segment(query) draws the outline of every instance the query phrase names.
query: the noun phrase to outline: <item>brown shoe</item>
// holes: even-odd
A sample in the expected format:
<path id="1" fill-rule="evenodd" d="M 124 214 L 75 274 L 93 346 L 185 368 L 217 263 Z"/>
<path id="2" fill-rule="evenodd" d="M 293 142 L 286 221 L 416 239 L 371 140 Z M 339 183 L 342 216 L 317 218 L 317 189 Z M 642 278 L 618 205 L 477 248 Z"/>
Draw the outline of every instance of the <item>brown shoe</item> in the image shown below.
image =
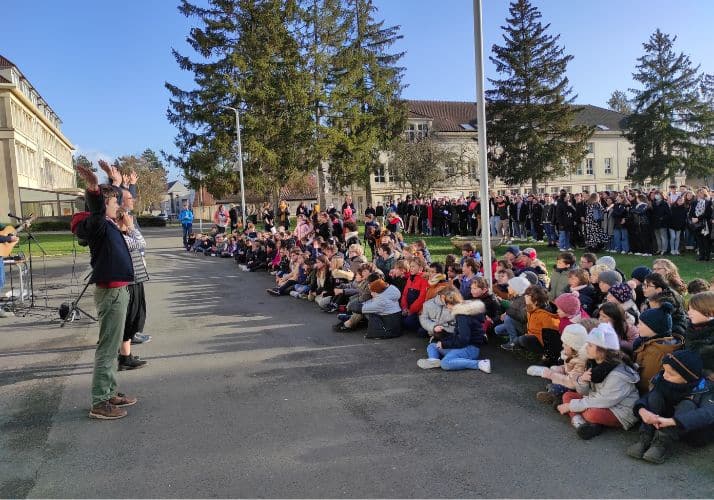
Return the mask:
<path id="1" fill-rule="evenodd" d="M 90 418 L 110 420 L 122 418 L 127 415 L 127 411 L 112 404 L 108 400 L 92 407 L 89 413 Z"/>
<path id="2" fill-rule="evenodd" d="M 551 404 L 552 405 L 556 399 L 555 395 L 549 392 L 545 391 L 541 391 L 536 394 L 536 399 L 540 402 L 547 404 Z"/>
<path id="3" fill-rule="evenodd" d="M 128 396 L 123 393 L 117 393 L 117 395 L 108 400 L 109 403 L 117 407 L 122 407 L 131 406 L 137 403 L 137 398 Z"/>

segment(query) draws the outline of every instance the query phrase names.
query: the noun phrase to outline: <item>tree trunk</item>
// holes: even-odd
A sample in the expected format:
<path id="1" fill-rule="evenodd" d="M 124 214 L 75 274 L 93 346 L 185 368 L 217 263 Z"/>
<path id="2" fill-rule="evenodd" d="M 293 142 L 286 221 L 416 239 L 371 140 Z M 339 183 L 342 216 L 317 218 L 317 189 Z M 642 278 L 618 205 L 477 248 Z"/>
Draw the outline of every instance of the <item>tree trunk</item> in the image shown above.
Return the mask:
<path id="1" fill-rule="evenodd" d="M 536 180 L 537 179 L 533 178 L 531 180 L 531 194 L 535 194 L 537 190 L 536 184 Z"/>

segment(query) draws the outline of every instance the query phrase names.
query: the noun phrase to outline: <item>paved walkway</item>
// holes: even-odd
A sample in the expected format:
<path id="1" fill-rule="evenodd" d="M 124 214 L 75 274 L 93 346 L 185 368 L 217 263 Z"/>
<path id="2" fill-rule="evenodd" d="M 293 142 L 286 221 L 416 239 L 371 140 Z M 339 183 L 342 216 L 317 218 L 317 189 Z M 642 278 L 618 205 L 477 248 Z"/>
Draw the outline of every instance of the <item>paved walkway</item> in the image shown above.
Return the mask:
<path id="1" fill-rule="evenodd" d="M 97 326 L 81 320 L 60 330 L 52 312 L 0 322 L 0 497 L 343 497 L 710 497 L 714 489 L 714 449 L 683 449 L 666 466 L 652 466 L 629 459 L 623 451 L 636 437 L 636 432 L 611 431 L 587 443 L 578 439 L 566 419 L 534 401 L 534 394 L 543 384 L 525 374 L 526 362 L 492 348 L 485 348 L 493 363 L 493 373 L 420 371 L 415 361 L 423 355 L 423 340 L 408 337 L 382 342 L 365 340 L 361 333 L 337 334 L 329 329 L 335 318 L 291 297 L 268 297 L 269 275 L 240 273 L 231 260 L 190 256 L 176 248 L 177 238 L 172 230 L 149 230 L 147 262 L 153 278 L 148 286 L 149 314 L 147 330 L 155 339 L 134 351 L 150 362 L 144 369 L 119 374 L 121 389 L 140 398 L 127 418 L 110 423 L 87 419 L 90 377 Z M 70 260 L 54 261 L 49 302 L 56 307 L 66 296 Z M 91 295 L 83 303 L 93 311 Z"/>

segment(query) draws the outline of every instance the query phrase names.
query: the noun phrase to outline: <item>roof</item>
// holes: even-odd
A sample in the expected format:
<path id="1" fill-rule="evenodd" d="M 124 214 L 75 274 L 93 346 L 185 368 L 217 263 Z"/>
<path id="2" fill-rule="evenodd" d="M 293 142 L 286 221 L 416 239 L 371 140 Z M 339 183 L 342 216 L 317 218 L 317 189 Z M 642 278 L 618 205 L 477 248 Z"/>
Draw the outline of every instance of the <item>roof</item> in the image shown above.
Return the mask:
<path id="1" fill-rule="evenodd" d="M 176 185 L 179 181 L 177 180 L 175 181 L 171 181 L 167 183 L 166 190 L 168 191 Z"/>
<path id="2" fill-rule="evenodd" d="M 306 179 L 303 185 L 295 187 L 287 186 L 282 187 L 280 191 L 280 198 L 287 201 L 306 200 L 310 200 L 317 199 L 317 184 L 316 175 L 310 174 Z"/>
<path id="3" fill-rule="evenodd" d="M 6 58 L 4 56 L 0 55 L 0 68 L 16 67 L 16 65 Z"/>
<path id="4" fill-rule="evenodd" d="M 12 83 L 11 81 L 0 75 L 0 83 Z"/>
<path id="5" fill-rule="evenodd" d="M 432 123 L 432 130 L 436 132 L 473 132 L 477 127 L 477 111 L 475 102 L 449 101 L 407 100 L 408 116 L 413 119 L 430 119 Z M 581 109 L 575 118 L 575 123 L 598 127 L 598 130 L 611 130 L 620 131 L 624 129 L 623 122 L 627 115 L 593 105 L 575 105 Z"/>

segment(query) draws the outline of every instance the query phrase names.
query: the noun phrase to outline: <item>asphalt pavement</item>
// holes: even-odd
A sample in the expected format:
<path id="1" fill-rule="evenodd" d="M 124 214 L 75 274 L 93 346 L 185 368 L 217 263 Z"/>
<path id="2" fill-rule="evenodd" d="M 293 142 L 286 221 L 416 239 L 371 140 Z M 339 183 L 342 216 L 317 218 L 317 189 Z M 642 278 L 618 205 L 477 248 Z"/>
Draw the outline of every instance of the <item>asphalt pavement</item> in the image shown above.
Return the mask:
<path id="1" fill-rule="evenodd" d="M 177 229 L 147 229 L 147 263 L 152 280 L 146 285 L 149 311 L 146 332 L 154 337 L 151 343 L 134 347 L 134 352 L 149 362 L 145 368 L 119 374 L 120 390 L 140 398 L 124 420 L 98 421 L 87 418 L 93 354 L 98 325 L 83 318 L 60 329 L 55 307 L 77 293 L 89 256 L 79 256 L 73 281 L 72 258 L 53 260 L 40 282 L 40 304 L 50 306 L 13 319 L 0 319 L 0 497 L 91 497 L 95 498 L 194 497 L 711 497 L 714 492 L 714 449 L 677 448 L 677 455 L 661 467 L 627 458 L 625 448 L 637 439 L 637 433 L 611 430 L 588 442 L 578 439 L 567 419 L 534 399 L 544 383 L 525 374 L 526 360 L 487 345 L 482 355 L 492 359 L 493 373 L 422 371 L 415 364 L 424 354 L 424 340 L 411 336 L 385 341 L 364 340 L 364 331 L 337 334 L 330 328 L 337 318 L 319 311 L 315 305 L 289 297 L 272 297 L 264 292 L 273 279 L 265 273 L 241 273 L 232 260 L 190 255 L 180 249 Z M 79 304 L 94 312 L 91 290 Z"/>

